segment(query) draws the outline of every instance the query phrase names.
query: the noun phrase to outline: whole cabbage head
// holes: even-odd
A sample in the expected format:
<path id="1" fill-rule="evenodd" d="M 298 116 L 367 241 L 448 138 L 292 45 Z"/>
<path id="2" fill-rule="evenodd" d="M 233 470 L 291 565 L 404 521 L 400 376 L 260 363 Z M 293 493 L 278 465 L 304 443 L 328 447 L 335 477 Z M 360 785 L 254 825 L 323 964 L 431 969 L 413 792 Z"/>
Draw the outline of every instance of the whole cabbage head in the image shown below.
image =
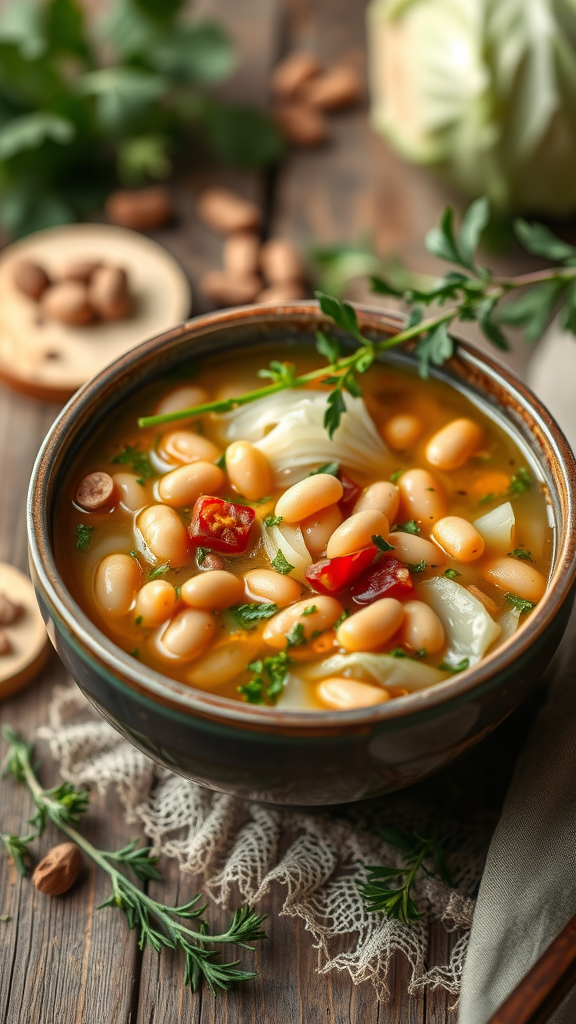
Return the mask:
<path id="1" fill-rule="evenodd" d="M 503 209 L 548 211 L 562 213 L 576 208 L 576 0 L 372 0 L 368 10 L 369 62 L 372 124 L 402 156 L 413 162 L 433 167 L 451 184 L 470 197 L 485 193 L 494 205 Z"/>

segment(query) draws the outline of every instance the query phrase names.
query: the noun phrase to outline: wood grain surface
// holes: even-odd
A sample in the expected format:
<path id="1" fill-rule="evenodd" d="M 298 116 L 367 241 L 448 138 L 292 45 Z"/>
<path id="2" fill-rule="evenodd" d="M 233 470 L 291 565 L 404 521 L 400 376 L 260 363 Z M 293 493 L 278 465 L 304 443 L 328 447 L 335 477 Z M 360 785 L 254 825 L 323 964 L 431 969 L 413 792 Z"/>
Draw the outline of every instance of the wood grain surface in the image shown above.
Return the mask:
<path id="1" fill-rule="evenodd" d="M 394 961 L 390 980 L 393 997 L 379 1005 L 369 983 L 354 988 L 346 974 L 319 975 L 310 936 L 295 919 L 278 916 L 282 893 L 275 889 L 257 910 L 268 915 L 268 941 L 257 950 L 258 980 L 216 1001 L 208 992 L 193 995 L 181 985 L 182 962 L 169 954 L 140 953 L 121 913 L 96 907 L 108 894 L 106 878 L 87 866 L 71 893 L 54 900 L 41 895 L 0 856 L 0 915 L 11 919 L 0 922 L 0 1023 L 7 1024 L 262 1024 L 445 1024 L 455 1022 L 454 999 L 441 990 L 407 997 L 408 966 L 400 956 Z M 445 199 L 444 191 L 419 171 L 404 167 L 370 131 L 362 109 L 331 116 L 332 141 L 324 150 L 291 152 L 279 172 L 263 176 L 219 173 L 216 179 L 261 202 L 267 212 L 266 233 L 291 236 L 304 248 L 314 242 L 357 241 L 368 228 L 382 253 L 399 252 L 415 269 L 435 271 L 421 244 L 424 233 L 436 220 Z M 267 102 L 269 71 L 279 56 L 298 46 L 311 46 L 328 62 L 344 57 L 364 67 L 364 0 L 202 0 L 201 11 L 222 19 L 240 43 L 245 60 L 231 87 L 234 95 L 258 103 Z M 1 390 L 0 401 L 0 558 L 25 569 L 27 562 L 24 508 L 27 483 L 35 454 L 58 408 Z M 153 233 L 182 263 L 193 284 L 195 313 L 208 308 L 197 287 L 202 272 L 220 265 L 221 241 L 199 222 L 194 211 L 197 194 L 215 176 L 184 171 L 174 185 L 177 224 Z M 0 718 L 29 735 L 45 720 L 53 686 L 64 679 L 64 672 L 54 655 L 34 685 L 0 705 Z M 111 850 L 138 836 L 135 827 L 126 825 L 115 796 L 94 794 L 84 828 L 92 841 Z M 11 780 L 0 781 L 0 831 L 24 833 L 31 808 L 28 799 Z M 167 903 L 185 901 L 202 881 L 181 875 L 173 862 L 162 865 L 166 880 L 149 888 Z M 454 940 L 439 927 L 432 932 L 431 962 L 447 958 Z M 51 826 L 37 847 L 38 859 L 58 840 Z M 56 782 L 55 766 L 46 758 L 40 775 L 47 785 Z M 210 919 L 214 925 L 227 914 L 211 906 Z"/>

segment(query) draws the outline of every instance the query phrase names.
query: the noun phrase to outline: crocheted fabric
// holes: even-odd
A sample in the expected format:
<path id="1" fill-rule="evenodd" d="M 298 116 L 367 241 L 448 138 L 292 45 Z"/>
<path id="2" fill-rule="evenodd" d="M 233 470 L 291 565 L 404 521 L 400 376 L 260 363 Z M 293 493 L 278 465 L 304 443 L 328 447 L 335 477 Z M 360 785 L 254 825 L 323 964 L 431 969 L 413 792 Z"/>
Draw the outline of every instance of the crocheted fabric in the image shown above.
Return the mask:
<path id="1" fill-rule="evenodd" d="M 355 985 L 370 979 L 382 999 L 390 995 L 387 980 L 393 956 L 403 954 L 411 965 L 409 993 L 440 986 L 452 993 L 458 993 L 474 907 L 473 900 L 485 859 L 490 829 L 448 822 L 443 843 L 454 887 L 420 871 L 412 894 L 423 915 L 411 928 L 380 913 L 367 913 L 357 887 L 367 878 L 367 865 L 402 865 L 402 854 L 378 836 L 378 825 L 392 824 L 405 829 L 427 830 L 435 813 L 406 794 L 396 794 L 345 809 L 309 813 L 273 809 L 209 791 L 158 766 L 98 717 L 76 686 L 56 687 L 47 724 L 38 730 L 39 737 L 46 740 L 64 778 L 77 785 L 94 787 L 101 793 L 116 786 L 129 823 L 139 823 L 158 854 L 177 859 L 182 871 L 204 876 L 204 889 L 218 904 L 227 904 L 236 886 L 246 904 L 256 905 L 274 884 L 285 887 L 282 914 L 302 919 L 318 951 L 318 972 L 346 971 Z M 439 920 L 448 932 L 459 932 L 449 963 L 432 965 L 426 962 L 430 922 Z M 337 936 L 349 937 L 348 950 L 333 955 L 330 941 Z"/>

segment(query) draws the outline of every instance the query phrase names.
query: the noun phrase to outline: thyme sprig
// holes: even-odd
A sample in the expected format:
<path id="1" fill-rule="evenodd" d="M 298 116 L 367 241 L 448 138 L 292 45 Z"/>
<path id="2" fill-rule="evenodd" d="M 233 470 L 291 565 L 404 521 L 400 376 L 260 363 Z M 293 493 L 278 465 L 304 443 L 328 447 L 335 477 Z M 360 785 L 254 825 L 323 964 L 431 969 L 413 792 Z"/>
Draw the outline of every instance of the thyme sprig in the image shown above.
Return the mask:
<path id="1" fill-rule="evenodd" d="M 299 376 L 293 363 L 274 361 L 258 375 L 271 381 L 268 385 L 229 399 L 204 403 L 181 411 L 138 419 L 139 427 L 148 427 L 201 415 L 208 412 L 223 413 L 288 388 L 301 388 L 317 383 L 331 388 L 323 424 L 332 439 L 346 409 L 346 393 L 358 398 L 361 392 L 357 377 L 368 370 L 379 353 L 414 340 L 420 375 L 427 378 L 431 366 L 440 366 L 453 356 L 455 342 L 448 331 L 455 322 L 477 321 L 485 337 L 499 350 L 508 350 L 509 344 L 501 325 L 523 325 L 527 341 L 537 341 L 556 308 L 562 308 L 562 326 L 576 334 L 576 248 L 558 238 L 543 225 L 517 220 L 514 227 L 519 240 L 529 252 L 554 260 L 558 264 L 548 269 L 515 277 L 495 277 L 491 271 L 478 263 L 476 253 L 482 235 L 489 221 L 490 211 L 487 198 L 479 198 L 466 211 L 457 234 L 452 206 L 446 207 L 439 226 L 428 233 L 425 244 L 430 252 L 454 267 L 428 289 L 401 289 L 381 277 L 372 277 L 372 291 L 402 299 L 411 307 L 405 325 L 396 335 L 376 342 L 361 332 L 355 310 L 350 304 L 321 292 L 316 293 L 322 312 L 359 346 L 354 352 L 343 354 L 340 339 L 320 329 L 316 334 L 317 349 L 327 360 L 327 365 Z M 520 297 L 501 306 L 501 301 L 514 292 L 520 292 Z M 433 307 L 431 315 L 424 315 Z"/>
<path id="2" fill-rule="evenodd" d="M 427 875 L 438 874 L 447 884 L 451 883 L 441 842 L 442 838 L 442 829 L 437 825 L 429 835 L 423 835 L 416 831 L 408 834 L 393 826 L 387 826 L 379 830 L 381 838 L 401 851 L 405 867 L 371 866 L 367 868 L 369 874 L 366 883 L 360 887 L 360 893 L 369 912 L 385 912 L 388 917 L 400 920 L 407 925 L 413 925 L 422 915 L 413 899 L 412 892 L 418 874 L 421 870 Z M 432 869 L 426 866 L 427 861 L 432 865 Z"/>
<path id="3" fill-rule="evenodd" d="M 10 726 L 4 726 L 2 732 L 9 746 L 4 765 L 4 773 L 27 785 L 37 810 L 31 821 L 37 831 L 26 837 L 2 835 L 4 845 L 21 873 L 25 874 L 27 869 L 25 861 L 32 841 L 43 833 L 49 819 L 109 876 L 112 889 L 110 896 L 101 906 L 121 909 L 125 913 L 129 927 L 137 932 L 140 950 L 150 946 L 159 953 L 163 948 L 180 949 L 185 955 L 184 983 L 196 991 L 203 980 L 213 993 L 231 988 L 234 983 L 254 979 L 255 973 L 239 969 L 239 960 L 221 963 L 218 947 L 227 942 L 253 951 L 253 942 L 266 937 L 262 929 L 264 919 L 245 906 L 236 910 L 226 932 L 210 935 L 203 917 L 206 906 L 200 904 L 202 893 L 182 906 L 172 907 L 153 899 L 120 870 L 119 866 L 132 871 L 138 881 L 162 880 L 156 865 L 159 858 L 152 855 L 151 847 L 139 847 L 137 839 L 129 843 L 123 849 L 111 852 L 98 849 L 73 827 L 88 807 L 89 792 L 76 789 L 68 782 L 47 790 L 43 789 L 37 777 L 32 761 L 32 745 L 27 744 Z M 186 922 L 196 920 L 196 928 L 191 928 Z"/>

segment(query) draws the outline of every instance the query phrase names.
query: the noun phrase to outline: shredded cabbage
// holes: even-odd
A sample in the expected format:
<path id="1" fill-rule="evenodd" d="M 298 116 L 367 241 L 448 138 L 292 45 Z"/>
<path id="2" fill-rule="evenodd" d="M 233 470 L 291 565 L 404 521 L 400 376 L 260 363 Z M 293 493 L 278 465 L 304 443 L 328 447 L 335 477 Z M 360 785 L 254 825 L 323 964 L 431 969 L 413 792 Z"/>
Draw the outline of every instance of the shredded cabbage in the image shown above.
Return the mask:
<path id="1" fill-rule="evenodd" d="M 311 556 L 305 544 L 302 532 L 300 527 L 284 523 L 270 527 L 262 526 L 263 543 L 271 563 L 280 549 L 290 565 L 294 567 L 288 574 L 300 582 L 308 585 L 305 575 L 305 570 L 312 562 Z"/>
<path id="2" fill-rule="evenodd" d="M 510 502 L 506 502 L 474 521 L 473 525 L 483 538 L 486 546 L 492 554 L 508 554 L 514 547 L 515 514 Z"/>
<path id="3" fill-rule="evenodd" d="M 313 469 L 330 462 L 338 462 L 350 470 L 369 476 L 380 476 L 385 468 L 383 464 L 388 454 L 362 399 L 345 394 L 346 410 L 332 441 L 323 425 L 329 392 L 320 391 L 288 389 L 281 392 L 265 397 L 222 416 L 226 441 L 231 442 L 239 439 L 251 441 L 266 455 L 273 468 L 276 486 L 289 486 L 305 477 Z"/>
<path id="4" fill-rule="evenodd" d="M 311 680 L 319 680 L 335 676 L 343 676 L 366 681 L 375 681 L 385 687 L 392 686 L 414 691 L 430 687 L 446 677 L 446 673 L 409 657 L 399 658 L 390 655 L 360 652 L 345 654 L 337 654 L 319 663 L 300 669 L 300 674 Z"/>
<path id="5" fill-rule="evenodd" d="M 503 642 L 511 637 L 517 630 L 519 626 L 519 621 L 521 613 L 519 609 L 512 607 L 499 617 L 498 622 L 502 630 L 500 638 L 500 641 Z"/>
<path id="6" fill-rule="evenodd" d="M 420 593 L 437 614 L 442 622 L 448 643 L 448 648 L 443 660 L 449 666 L 456 667 L 463 659 L 468 658 L 470 666 L 478 663 L 492 643 L 500 636 L 501 628 L 490 616 L 480 601 L 473 596 L 467 589 L 454 581 L 441 576 L 426 581 L 419 585 Z"/>

